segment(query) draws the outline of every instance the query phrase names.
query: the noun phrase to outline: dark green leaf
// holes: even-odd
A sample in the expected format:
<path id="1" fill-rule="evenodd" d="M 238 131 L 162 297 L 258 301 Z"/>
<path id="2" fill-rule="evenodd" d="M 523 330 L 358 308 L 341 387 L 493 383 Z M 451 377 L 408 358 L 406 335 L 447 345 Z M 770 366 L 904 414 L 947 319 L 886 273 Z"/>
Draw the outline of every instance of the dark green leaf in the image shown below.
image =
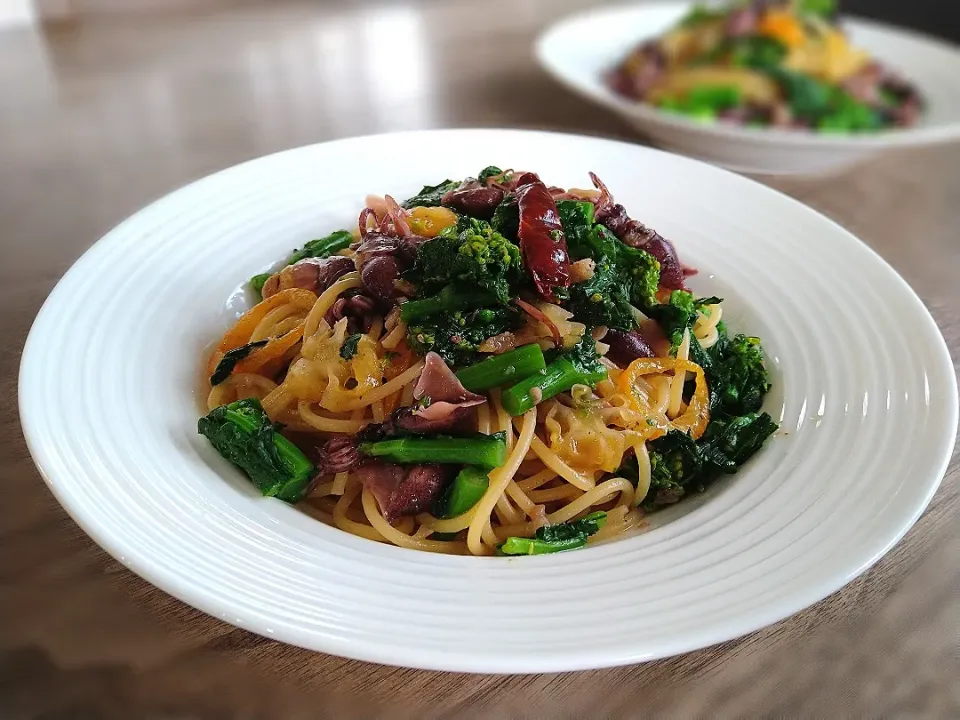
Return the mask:
<path id="1" fill-rule="evenodd" d="M 732 473 L 758 451 L 767 438 L 769 438 L 779 427 L 767 413 L 752 413 L 724 420 L 718 419 L 709 424 L 707 430 L 698 442 L 703 464 L 707 473 Z"/>
<path id="2" fill-rule="evenodd" d="M 262 291 L 265 284 L 271 275 L 271 273 L 262 273 L 251 278 L 250 283 L 251 287 L 256 293 L 262 297 Z"/>
<path id="3" fill-rule="evenodd" d="M 837 11 L 837 4 L 836 0 L 798 0 L 798 11 L 803 14 L 808 14 L 817 15 L 828 19 L 833 17 Z"/>
<path id="4" fill-rule="evenodd" d="M 212 386 L 218 385 L 228 378 L 233 371 L 237 363 L 248 356 L 252 351 L 267 344 L 270 340 L 261 340 L 244 345 L 229 351 L 225 353 L 217 365 L 214 372 L 209 379 Z"/>
<path id="5" fill-rule="evenodd" d="M 309 241 L 300 249 L 295 251 L 286 262 L 291 265 L 305 258 L 326 258 L 348 247 L 353 241 L 353 236 L 351 232 L 346 230 L 338 230 L 325 237 Z"/>
<path id="6" fill-rule="evenodd" d="M 518 238 L 519 222 L 519 214 L 518 203 L 514 194 L 508 194 L 501 203 L 497 207 L 491 220 L 491 225 L 494 230 L 510 240 L 514 241 Z"/>
<path id="7" fill-rule="evenodd" d="M 424 207 L 431 207 L 440 206 L 443 195 L 458 188 L 461 182 L 447 179 L 435 186 L 424 186 L 419 193 L 402 203 L 402 208 L 409 209 L 419 206 Z"/>
<path id="8" fill-rule="evenodd" d="M 632 306 L 644 308 L 655 302 L 654 296 L 659 282 L 659 264 L 653 256 L 642 250 L 628 246 L 617 238 L 605 226 L 594 223 L 594 208 L 593 203 L 562 199 L 557 205 L 572 261 L 590 257 L 595 262 L 594 275 L 586 281 L 571 286 L 568 302 L 563 305 L 574 314 L 576 320 L 591 326 L 603 325 L 622 330 L 631 329 L 636 325 Z"/>
<path id="9" fill-rule="evenodd" d="M 684 28 L 693 28 L 711 22 L 723 19 L 727 14 L 725 10 L 719 9 L 713 9 L 700 5 L 696 5 L 681 19 L 679 25 Z"/>
<path id="10" fill-rule="evenodd" d="M 313 465 L 298 448 L 280 434 L 264 412 L 259 401 L 253 398 L 247 398 L 216 408 L 198 421 L 198 432 L 207 437 L 220 454 L 243 470 L 264 495 L 277 497 L 288 502 L 294 502 L 300 498 L 315 470 Z"/>
<path id="11" fill-rule="evenodd" d="M 478 179 L 481 184 L 485 185 L 488 179 L 492 177 L 494 178 L 503 175 L 504 171 L 495 166 L 488 166 L 481 171 L 478 176 Z"/>
<path id="12" fill-rule="evenodd" d="M 518 320 L 518 313 L 511 306 L 460 311 L 428 317 L 408 327 L 408 343 L 415 352 L 423 355 L 432 350 L 442 356 L 448 365 L 455 366 L 469 365 L 483 358 L 478 349 L 481 343 L 488 338 L 501 333 L 515 326 Z"/>
<path id="13" fill-rule="evenodd" d="M 590 514 L 579 520 L 542 527 L 536 531 L 534 538 L 509 537 L 498 549 L 502 555 L 526 555 L 547 554 L 580 548 L 586 545 L 588 537 L 598 532 L 605 522 L 607 516 L 605 512 L 599 511 Z"/>
<path id="14" fill-rule="evenodd" d="M 359 333 L 345 337 L 339 353 L 341 358 L 345 360 L 349 360 L 353 358 L 357 351 L 359 341 L 363 335 Z"/>
<path id="15" fill-rule="evenodd" d="M 693 296 L 687 291 L 676 290 L 671 293 L 669 302 L 652 306 L 645 311 L 647 315 L 657 321 L 664 333 L 671 343 L 671 353 L 675 354 L 677 348 L 682 341 L 684 330 L 691 328 L 697 317 L 697 307 Z"/>
<path id="16" fill-rule="evenodd" d="M 710 395 L 711 415 L 739 416 L 759 410 L 764 396 L 771 387 L 759 338 L 738 335 L 731 339 L 727 337 L 725 327 L 718 327 L 719 337 L 717 344 L 706 353 L 710 360 L 704 368 Z"/>

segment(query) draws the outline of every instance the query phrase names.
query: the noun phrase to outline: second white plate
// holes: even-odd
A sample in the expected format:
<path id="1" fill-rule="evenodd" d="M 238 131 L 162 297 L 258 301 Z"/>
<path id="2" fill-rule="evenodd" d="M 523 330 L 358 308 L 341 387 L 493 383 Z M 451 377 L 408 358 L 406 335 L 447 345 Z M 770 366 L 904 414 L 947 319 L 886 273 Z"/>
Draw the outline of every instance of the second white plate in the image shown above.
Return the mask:
<path id="1" fill-rule="evenodd" d="M 662 147 L 740 171 L 768 174 L 814 174 L 837 171 L 882 152 L 885 148 L 929 145 L 960 140 L 960 49 L 941 41 L 912 32 L 860 19 L 843 19 L 853 43 L 868 50 L 883 63 L 905 75 L 919 86 L 930 106 L 917 127 L 866 134 L 844 135 L 745 127 L 724 123 L 703 123 L 618 96 L 604 83 L 603 74 L 623 59 L 640 41 L 657 36 L 675 25 L 693 5 L 688 2 L 653 2 L 591 11 L 561 20 L 538 39 L 535 52 L 543 68 L 569 89 L 620 116 Z"/>

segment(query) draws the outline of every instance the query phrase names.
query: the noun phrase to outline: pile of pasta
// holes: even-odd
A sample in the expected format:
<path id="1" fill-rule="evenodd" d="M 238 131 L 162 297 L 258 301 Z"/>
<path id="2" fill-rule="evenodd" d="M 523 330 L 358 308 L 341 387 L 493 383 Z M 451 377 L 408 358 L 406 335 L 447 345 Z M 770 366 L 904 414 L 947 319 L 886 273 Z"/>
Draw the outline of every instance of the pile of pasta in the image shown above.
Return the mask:
<path id="1" fill-rule="evenodd" d="M 407 548 L 446 553 L 489 555 L 509 536 L 532 537 L 540 526 L 577 519 L 598 509 L 607 511 L 607 521 L 590 542 L 602 541 L 641 527 L 645 521 L 638 505 L 650 488 L 650 465 L 646 443 L 676 428 L 699 438 L 708 420 L 706 381 L 702 369 L 689 361 L 689 329 L 674 357 L 640 358 L 624 369 L 605 359 L 610 375 L 595 388 L 579 386 L 539 404 L 524 415 L 512 419 L 503 408 L 496 388 L 476 410 L 476 430 L 482 433 L 506 433 L 507 463 L 489 473 L 489 489 L 475 506 L 459 517 L 441 519 L 426 513 L 387 523 L 373 496 L 350 471 L 321 479 L 298 506 L 319 520 L 355 535 Z M 341 295 L 362 285 L 358 271 L 343 276 L 320 295 L 300 288 L 283 289 L 250 309 L 229 329 L 208 359 L 209 375 L 227 351 L 252 342 L 269 340 L 240 361 L 230 377 L 210 390 L 207 402 L 209 409 L 243 398 L 256 397 L 271 420 L 294 432 L 316 434 L 318 445 L 337 435 L 355 435 L 372 423 L 381 423 L 398 408 L 414 405 L 413 390 L 424 364 L 406 345 L 406 328 L 396 308 L 385 316 L 376 316 L 349 360 L 339 353 L 347 334 L 347 318 L 329 324 L 325 318 Z M 691 331 L 705 349 L 717 342 L 721 306 L 703 307 Z M 629 450 L 637 454 L 639 477 L 623 477 L 616 474 Z M 540 309 L 558 319 L 570 315 L 558 306 L 542 302 Z M 696 381 L 693 396 L 685 403 L 683 385 L 689 377 Z M 548 348 L 548 328 L 531 328 Z M 584 332 L 584 326 L 567 321 L 564 332 Z M 457 533 L 453 540 L 430 539 L 434 533 Z M 607 348 L 600 337 L 597 344 L 601 356 Z"/>

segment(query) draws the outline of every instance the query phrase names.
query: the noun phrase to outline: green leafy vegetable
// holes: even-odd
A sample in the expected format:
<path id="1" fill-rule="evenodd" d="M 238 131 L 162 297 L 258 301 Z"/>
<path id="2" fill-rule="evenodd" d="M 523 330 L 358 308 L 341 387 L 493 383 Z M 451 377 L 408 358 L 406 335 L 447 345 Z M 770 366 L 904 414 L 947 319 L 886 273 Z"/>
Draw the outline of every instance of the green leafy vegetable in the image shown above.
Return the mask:
<path id="1" fill-rule="evenodd" d="M 688 434 L 677 431 L 670 431 L 664 436 L 650 443 L 651 484 L 645 502 L 648 507 L 673 503 L 682 498 L 688 491 L 704 489 L 705 485 L 702 470 L 702 462 L 696 442 Z"/>
<path id="2" fill-rule="evenodd" d="M 314 473 L 314 466 L 295 445 L 280 434 L 264 412 L 258 400 L 249 397 L 217 408 L 198 421 L 198 432 L 208 438 L 218 452 L 244 471 L 263 495 L 277 497 L 288 502 L 297 502 Z"/>
<path id="3" fill-rule="evenodd" d="M 514 309 L 506 307 L 497 307 L 438 314 L 424 318 L 408 326 L 407 342 L 413 350 L 422 355 L 432 351 L 439 353 L 449 365 L 456 366 L 470 365 L 480 359 L 479 346 L 488 338 L 499 334 L 517 325 L 517 313 Z"/>
<path id="4" fill-rule="evenodd" d="M 878 129 L 882 125 L 882 117 L 875 109 L 864 103 L 857 100 L 843 88 L 834 86 L 806 74 L 780 67 L 771 69 L 767 72 L 779 85 L 789 104 L 794 117 L 807 122 L 821 130 L 830 131 L 852 132 Z"/>
<path id="5" fill-rule="evenodd" d="M 357 333 L 349 336 L 345 338 L 339 352 L 341 358 L 345 360 L 351 360 L 356 354 L 359 341 L 361 338 L 361 334 Z"/>
<path id="6" fill-rule="evenodd" d="M 675 503 L 690 492 L 701 492 L 721 474 L 733 474 L 758 451 L 766 440 L 779 428 L 768 413 L 750 413 L 739 417 L 711 420 L 704 434 L 698 441 L 694 441 L 684 432 L 672 431 L 650 443 L 651 484 L 642 506 L 648 510 Z M 624 475 L 632 479 L 637 477 L 636 459 L 632 458 L 631 465 L 620 470 L 633 474 Z"/>
<path id="7" fill-rule="evenodd" d="M 691 62 L 696 65 L 726 64 L 760 70 L 767 70 L 779 67 L 788 53 L 788 48 L 780 41 L 772 37 L 760 35 L 747 35 L 727 38 L 714 47 Z"/>
<path id="8" fill-rule="evenodd" d="M 718 326 L 719 337 L 715 345 L 705 352 L 709 359 L 704 368 L 710 393 L 710 405 L 711 415 L 737 416 L 759 411 L 764 396 L 770 388 L 768 373 L 764 365 L 764 356 L 759 338 L 739 334 L 730 340 L 725 327 L 721 322 Z"/>
<path id="9" fill-rule="evenodd" d="M 508 537 L 506 541 L 500 545 L 499 552 L 506 555 L 530 555 L 554 553 L 584 547 L 587 543 L 587 539 L 599 531 L 606 521 L 607 514 L 601 510 L 587 515 L 579 520 L 545 526 L 538 529 L 533 538 Z"/>
<path id="10" fill-rule="evenodd" d="M 788 53 L 788 48 L 779 40 L 765 36 L 747 36 L 734 39 L 727 45 L 727 51 L 732 65 L 764 70 L 780 66 Z"/>
<path id="11" fill-rule="evenodd" d="M 743 101 L 742 94 L 739 88 L 735 86 L 704 85 L 692 88 L 680 97 L 665 96 L 658 101 L 658 106 L 665 109 L 704 119 L 712 119 L 722 111 L 739 106 Z"/>
<path id="12" fill-rule="evenodd" d="M 510 240 L 516 240 L 518 236 L 519 224 L 519 209 L 517 199 L 513 194 L 509 194 L 504 199 L 497 207 L 491 220 L 491 225 L 494 230 Z"/>
<path id="13" fill-rule="evenodd" d="M 495 166 L 488 166 L 481 171 L 478 176 L 479 183 L 486 185 L 488 179 L 492 177 L 495 178 L 503 175 L 504 171 Z"/>
<path id="14" fill-rule="evenodd" d="M 579 259 L 583 257 L 593 257 L 595 239 L 591 237 L 595 224 L 595 208 L 593 202 L 570 200 L 561 200 L 556 203 L 558 212 L 571 256 Z"/>
<path id="15" fill-rule="evenodd" d="M 832 92 L 831 87 L 825 83 L 811 76 L 780 67 L 772 69 L 768 73 L 777 82 L 785 96 L 795 117 L 807 120 L 814 121 L 829 111 Z"/>
<path id="16" fill-rule="evenodd" d="M 489 478 L 486 470 L 473 466 L 468 465 L 461 470 L 450 485 L 443 498 L 441 504 L 443 508 L 442 517 L 449 518 L 459 516 L 471 509 L 482 498 L 489 486 Z"/>
<path id="17" fill-rule="evenodd" d="M 327 236 L 307 242 L 303 248 L 294 251 L 284 264 L 288 266 L 307 258 L 326 258 L 348 247 L 353 241 L 353 237 L 349 230 L 337 230 Z M 272 273 L 264 273 L 253 276 L 249 282 L 253 290 L 262 296 L 262 289 Z"/>
<path id="18" fill-rule="evenodd" d="M 770 415 L 765 413 L 752 413 L 728 419 L 716 419 L 710 422 L 704 434 L 697 442 L 705 472 L 709 475 L 717 473 L 732 473 L 749 459 L 779 427 Z"/>
<path id="19" fill-rule="evenodd" d="M 325 237 L 309 241 L 300 249 L 295 251 L 287 260 L 287 265 L 291 265 L 305 258 L 326 258 L 348 247 L 354 240 L 352 233 L 346 230 L 338 230 Z"/>
<path id="20" fill-rule="evenodd" d="M 864 103 L 857 100 L 851 95 L 842 89 L 834 88 L 832 93 L 830 109 L 816 120 L 817 128 L 823 131 L 853 132 L 879 129 L 882 125 L 882 117 L 875 109 Z"/>
<path id="21" fill-rule="evenodd" d="M 585 334 L 578 344 L 569 351 L 561 353 L 547 365 L 545 369 L 529 377 L 504 391 L 501 400 L 504 409 L 513 416 L 522 415 L 540 402 L 568 390 L 577 384 L 594 385 L 607 377 L 607 369 L 600 361 L 596 351 L 596 343 L 589 334 Z"/>
<path id="22" fill-rule="evenodd" d="M 681 19 L 679 25 L 684 28 L 692 28 L 710 22 L 721 20 L 726 17 L 727 11 L 720 9 L 713 9 L 700 5 L 696 5 Z"/>
<path id="23" fill-rule="evenodd" d="M 360 444 L 360 453 L 373 457 L 380 457 L 393 462 L 403 464 L 435 463 L 446 464 L 468 464 L 491 470 L 504 464 L 506 460 L 506 447 L 505 434 L 501 432 L 492 435 L 476 434 L 472 436 L 458 437 L 434 436 L 430 437 L 420 436 L 399 437 L 375 442 L 368 442 Z"/>
<path id="24" fill-rule="evenodd" d="M 600 325 L 625 330 L 633 329 L 635 322 L 632 306 L 645 308 L 655 303 L 655 295 L 659 282 L 659 262 L 646 251 L 628 246 L 617 238 L 603 225 L 595 224 L 593 203 L 565 200 L 557 203 L 571 258 L 575 260 L 590 258 L 595 261 L 594 274 L 588 280 L 572 285 L 565 307 L 573 313 L 576 320 L 592 326 Z"/>
<path id="25" fill-rule="evenodd" d="M 807 14 L 816 15 L 827 18 L 833 17 L 837 11 L 837 4 L 836 0 L 798 0 L 798 11 L 803 14 Z"/>
<path id="26" fill-rule="evenodd" d="M 252 288 L 257 294 L 262 296 L 262 291 L 265 284 L 271 275 L 271 273 L 262 273 L 252 277 L 249 282 Z"/>
<path id="27" fill-rule="evenodd" d="M 500 304 L 507 304 L 512 296 L 512 287 L 523 278 L 523 269 L 519 247 L 494 230 L 488 222 L 462 216 L 456 226 L 447 227 L 435 238 L 421 245 L 413 268 L 404 277 L 418 286 L 418 296 L 431 295 L 453 282 L 459 290 L 483 289 L 493 293 Z"/>
<path id="28" fill-rule="evenodd" d="M 211 375 L 210 380 L 211 385 L 215 386 L 226 380 L 233 371 L 237 363 L 248 356 L 252 351 L 267 344 L 268 340 L 261 340 L 247 344 L 226 352 L 218 363 L 213 374 Z"/>
<path id="29" fill-rule="evenodd" d="M 436 295 L 406 302 L 401 305 L 401 317 L 404 322 L 411 323 L 439 314 L 478 308 L 488 305 L 497 305 L 498 298 L 487 290 L 473 291 L 459 291 L 452 285 L 448 285 Z"/>
<path id="30" fill-rule="evenodd" d="M 402 203 L 402 208 L 409 209 L 416 207 L 433 207 L 441 205 L 442 197 L 449 191 L 455 190 L 460 186 L 460 182 L 447 179 L 435 186 L 424 186 L 419 193 Z"/>
<path id="31" fill-rule="evenodd" d="M 684 330 L 691 327 L 696 320 L 697 314 L 697 307 L 693 295 L 686 291 L 676 290 L 671 293 L 667 303 L 653 305 L 645 311 L 647 315 L 658 322 L 666 338 L 670 340 L 671 346 L 671 355 L 675 353 L 682 340 Z"/>
<path id="32" fill-rule="evenodd" d="M 457 377 L 466 390 L 473 392 L 477 392 L 519 381 L 545 369 L 545 358 L 538 344 L 529 344 L 502 354 L 492 356 L 457 372 Z"/>
<path id="33" fill-rule="evenodd" d="M 566 308 L 573 313 L 575 320 L 592 327 L 602 325 L 612 329 L 630 330 L 637 324 L 630 301 L 629 286 L 624 280 L 616 264 L 607 257 L 603 257 L 596 261 L 593 275 L 585 281 L 571 286 L 569 300 L 565 304 Z"/>

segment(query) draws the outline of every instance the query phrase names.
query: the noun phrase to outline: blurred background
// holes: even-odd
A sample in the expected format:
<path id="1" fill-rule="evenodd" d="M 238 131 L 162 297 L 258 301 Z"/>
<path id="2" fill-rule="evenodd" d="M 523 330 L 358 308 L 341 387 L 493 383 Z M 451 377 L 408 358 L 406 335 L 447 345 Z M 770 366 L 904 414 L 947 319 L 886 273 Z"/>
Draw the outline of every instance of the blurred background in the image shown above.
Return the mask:
<path id="1" fill-rule="evenodd" d="M 549 80 L 533 62 L 530 43 L 540 31 L 561 16 L 606 3 L 589 0 L 335 0 L 309 2 L 217 0 L 0 0 L 0 188 L 0 208 L 14 238 L 35 237 L 37 217 L 30 216 L 30 232 L 16 232 L 18 222 L 26 222 L 24 201 L 40 191 L 62 190 L 73 211 L 88 219 L 94 237 L 145 202 L 187 181 L 248 158 L 280 149 L 333 138 L 393 130 L 455 126 L 539 127 L 638 139 L 622 122 L 588 105 Z M 841 5 L 849 11 L 957 39 L 960 32 L 960 4 L 935 0 L 851 0 Z M 30 248 L 23 259 L 36 258 L 36 248 Z"/>

